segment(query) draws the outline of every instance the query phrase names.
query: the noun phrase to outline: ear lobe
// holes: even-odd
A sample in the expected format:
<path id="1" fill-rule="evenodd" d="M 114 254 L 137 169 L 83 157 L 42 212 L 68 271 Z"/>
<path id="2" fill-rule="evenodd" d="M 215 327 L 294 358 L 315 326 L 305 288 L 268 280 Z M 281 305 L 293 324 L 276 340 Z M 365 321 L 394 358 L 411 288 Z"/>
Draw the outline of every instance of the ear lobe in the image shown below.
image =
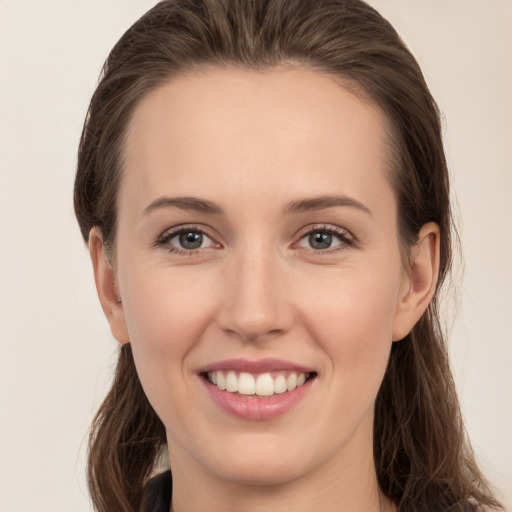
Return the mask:
<path id="1" fill-rule="evenodd" d="M 403 291 L 398 304 L 393 326 L 393 341 L 401 340 L 410 332 L 427 308 L 435 292 L 439 271 L 440 235 L 437 223 L 430 222 L 424 225 L 419 232 L 417 244 L 412 248 L 408 278 L 404 284 Z"/>
<path id="2" fill-rule="evenodd" d="M 118 294 L 115 277 L 115 272 L 112 266 L 107 260 L 101 232 L 96 228 L 92 228 L 89 235 L 88 245 L 93 267 L 96 287 L 101 306 L 108 321 L 113 335 L 116 340 L 123 344 L 129 343 L 129 338 L 124 313 L 123 306 Z"/>

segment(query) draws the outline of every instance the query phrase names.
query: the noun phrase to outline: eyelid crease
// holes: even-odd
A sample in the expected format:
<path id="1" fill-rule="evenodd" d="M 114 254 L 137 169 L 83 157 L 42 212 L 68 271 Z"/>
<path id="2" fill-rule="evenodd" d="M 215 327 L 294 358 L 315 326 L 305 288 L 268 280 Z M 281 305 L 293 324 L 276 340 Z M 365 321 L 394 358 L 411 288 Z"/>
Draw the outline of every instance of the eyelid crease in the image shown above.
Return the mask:
<path id="1" fill-rule="evenodd" d="M 325 232 L 337 235 L 351 240 L 355 242 L 357 239 L 348 229 L 339 227 L 335 225 L 329 224 L 312 224 L 303 228 L 302 228 L 297 232 L 296 236 L 301 238 L 312 233 L 317 232 Z"/>

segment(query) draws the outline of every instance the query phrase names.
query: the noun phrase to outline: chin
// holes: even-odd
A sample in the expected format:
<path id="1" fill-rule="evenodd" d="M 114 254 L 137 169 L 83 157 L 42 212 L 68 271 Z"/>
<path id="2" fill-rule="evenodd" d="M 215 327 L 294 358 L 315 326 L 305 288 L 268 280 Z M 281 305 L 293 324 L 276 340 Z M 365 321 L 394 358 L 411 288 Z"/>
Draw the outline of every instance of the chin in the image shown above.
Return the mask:
<path id="1" fill-rule="evenodd" d="M 300 477 L 302 473 L 302 469 L 295 463 L 268 461 L 257 463 L 253 460 L 249 461 L 241 461 L 234 467 L 217 468 L 223 473 L 218 473 L 221 478 L 236 484 L 256 487 L 261 486 L 273 486 L 283 485 L 293 481 Z"/>
<path id="2" fill-rule="evenodd" d="M 246 439 L 245 446 L 233 445 L 228 449 L 220 449 L 218 453 L 214 453 L 206 464 L 221 479 L 235 483 L 251 486 L 264 486 L 285 484 L 295 480 L 308 471 L 309 466 L 314 466 L 314 462 L 309 455 L 298 449 L 300 443 L 272 442 L 254 439 Z"/>

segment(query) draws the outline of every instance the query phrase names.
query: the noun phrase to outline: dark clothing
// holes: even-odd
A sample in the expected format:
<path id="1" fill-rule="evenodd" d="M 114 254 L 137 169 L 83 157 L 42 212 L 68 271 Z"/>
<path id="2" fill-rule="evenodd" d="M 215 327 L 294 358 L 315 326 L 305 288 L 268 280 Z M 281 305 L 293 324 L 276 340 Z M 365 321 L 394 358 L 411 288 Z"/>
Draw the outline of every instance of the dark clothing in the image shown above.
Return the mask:
<path id="1" fill-rule="evenodd" d="M 169 470 L 158 475 L 150 479 L 145 488 L 141 508 L 141 512 L 169 512 L 170 510 L 172 493 L 172 480 L 171 471 Z"/>

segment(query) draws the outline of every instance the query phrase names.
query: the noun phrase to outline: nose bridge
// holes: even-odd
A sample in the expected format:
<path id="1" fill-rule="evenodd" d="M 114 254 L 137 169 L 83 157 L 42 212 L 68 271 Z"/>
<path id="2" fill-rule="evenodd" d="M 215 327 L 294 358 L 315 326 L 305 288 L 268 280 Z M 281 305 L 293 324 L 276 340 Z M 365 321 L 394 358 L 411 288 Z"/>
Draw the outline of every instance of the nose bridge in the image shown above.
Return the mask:
<path id="1" fill-rule="evenodd" d="M 253 340 L 271 334 L 282 333 L 289 328 L 293 316 L 284 284 L 285 278 L 279 256 L 270 244 L 262 243 L 258 245 L 247 243 L 236 252 L 226 271 L 227 275 L 226 300 L 220 315 L 222 328 L 229 331 L 235 332 L 245 339 Z"/>

